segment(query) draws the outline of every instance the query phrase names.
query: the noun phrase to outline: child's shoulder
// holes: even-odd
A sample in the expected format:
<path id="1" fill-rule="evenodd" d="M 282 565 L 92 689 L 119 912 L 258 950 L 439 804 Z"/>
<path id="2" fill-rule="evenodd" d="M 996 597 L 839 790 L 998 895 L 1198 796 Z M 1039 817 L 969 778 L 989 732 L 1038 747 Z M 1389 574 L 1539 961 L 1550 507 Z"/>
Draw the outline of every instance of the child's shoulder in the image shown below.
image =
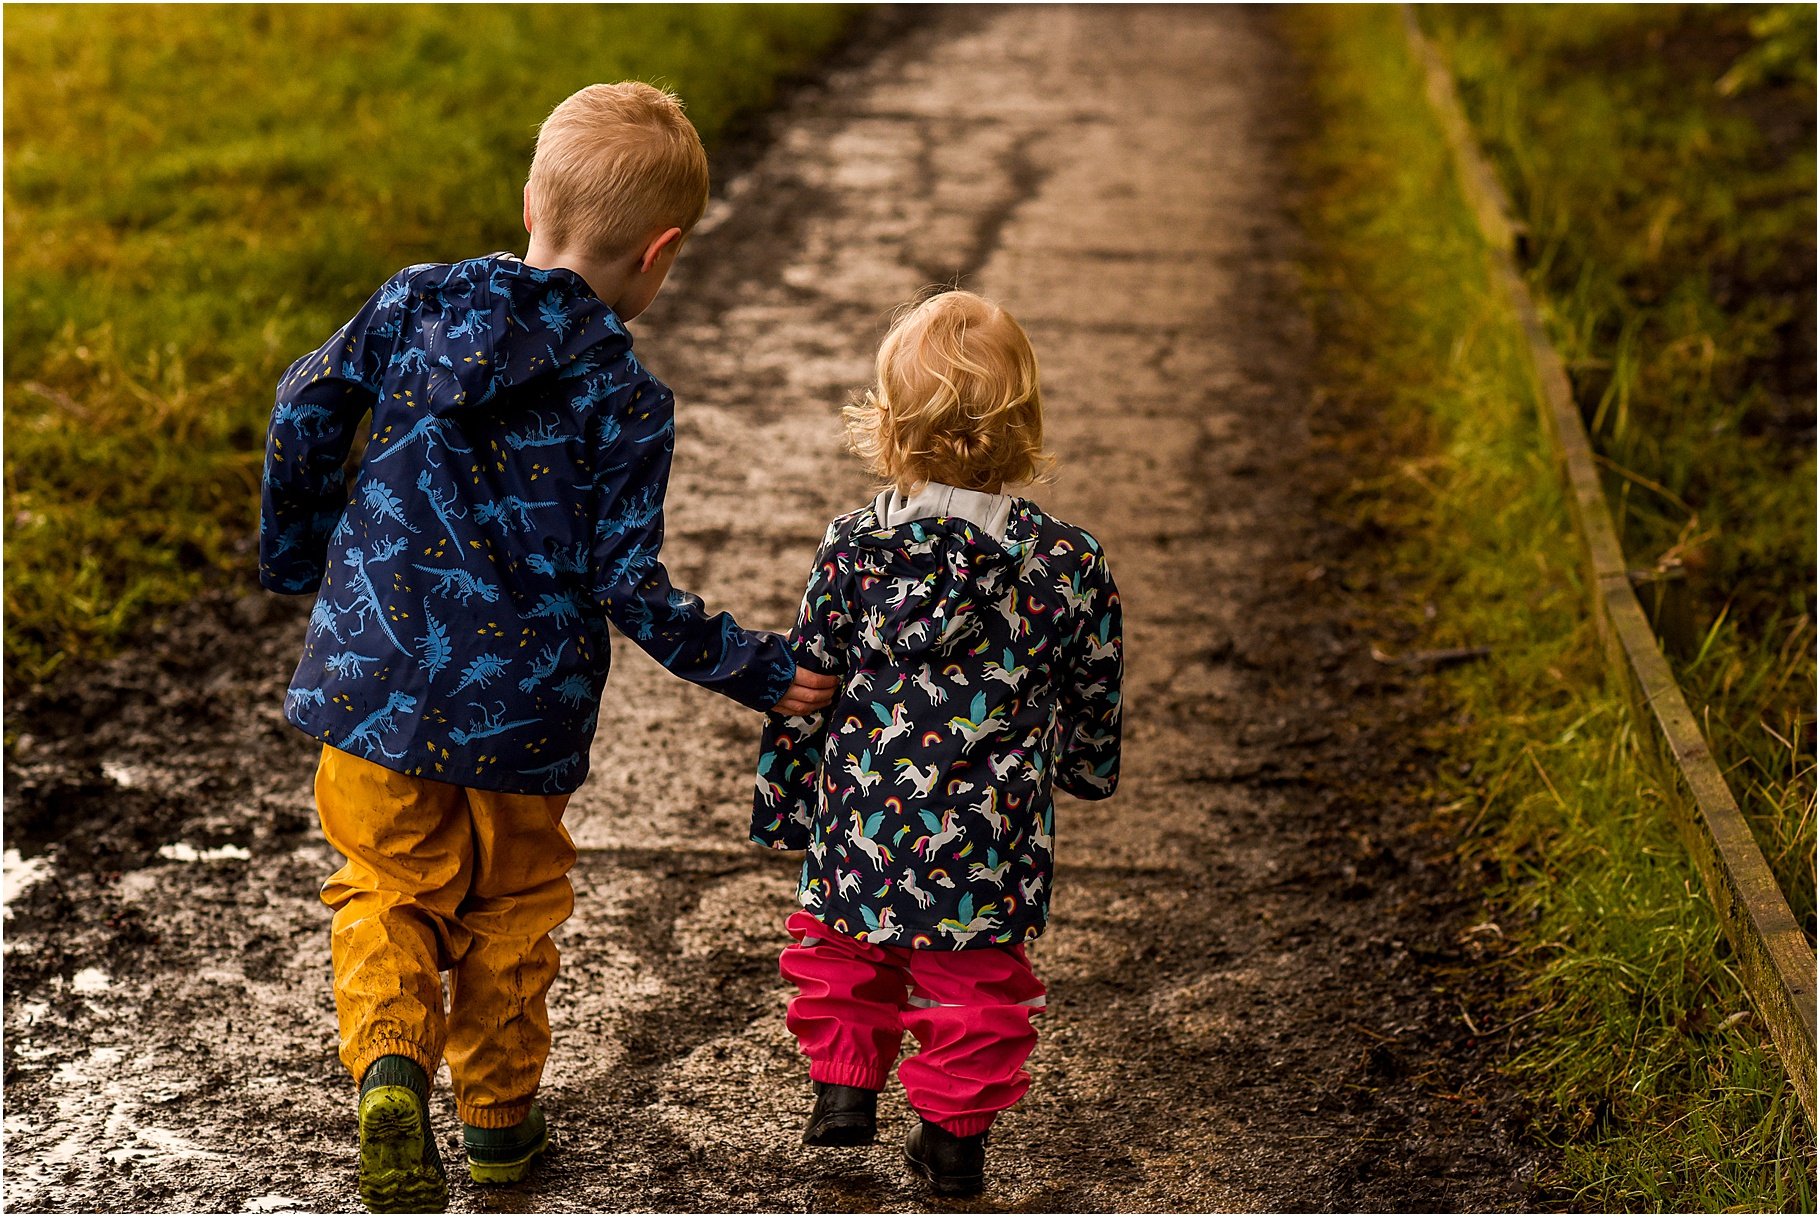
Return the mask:
<path id="1" fill-rule="evenodd" d="M 879 524 L 877 513 L 870 503 L 835 517 L 829 524 L 824 533 L 822 544 L 825 549 L 839 546 L 859 533 L 877 529 Z"/>
<path id="2" fill-rule="evenodd" d="M 1103 554 L 1103 549 L 1097 537 L 1084 527 L 1069 522 L 1043 508 L 1030 499 L 1020 497 L 1013 515 L 1014 522 L 1023 521 L 1030 537 L 1034 540 L 1051 544 L 1065 541 L 1073 550 Z"/>

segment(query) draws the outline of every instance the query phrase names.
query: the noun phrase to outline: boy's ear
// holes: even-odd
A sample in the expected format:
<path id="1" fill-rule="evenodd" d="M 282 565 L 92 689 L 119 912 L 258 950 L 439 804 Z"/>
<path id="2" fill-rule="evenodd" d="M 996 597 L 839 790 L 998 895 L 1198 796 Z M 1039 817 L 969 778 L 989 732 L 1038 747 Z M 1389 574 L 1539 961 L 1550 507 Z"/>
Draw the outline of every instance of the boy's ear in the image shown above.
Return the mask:
<path id="1" fill-rule="evenodd" d="M 523 192 L 523 224 L 528 235 L 533 233 L 533 219 L 531 201 L 531 193 L 528 185 Z"/>
<path id="2" fill-rule="evenodd" d="M 650 272 L 666 248 L 680 241 L 683 235 L 681 228 L 672 227 L 655 236 L 648 244 L 640 258 L 639 267 L 642 273 Z"/>

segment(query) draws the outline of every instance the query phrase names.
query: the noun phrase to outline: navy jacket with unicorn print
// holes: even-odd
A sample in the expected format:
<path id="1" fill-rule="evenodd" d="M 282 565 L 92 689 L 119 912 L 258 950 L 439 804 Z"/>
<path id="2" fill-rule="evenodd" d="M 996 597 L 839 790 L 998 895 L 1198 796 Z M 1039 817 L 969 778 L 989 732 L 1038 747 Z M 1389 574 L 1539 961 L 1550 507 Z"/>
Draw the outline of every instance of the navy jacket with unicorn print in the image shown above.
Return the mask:
<path id="1" fill-rule="evenodd" d="M 1088 533 L 1043 513 L 1033 502 L 932 486 L 908 502 L 888 490 L 873 505 L 835 520 L 822 543 L 792 638 L 799 664 L 844 678 L 831 707 L 813 717 L 767 719 L 759 763 L 751 839 L 779 850 L 806 849 L 799 894 L 802 905 L 833 931 L 882 945 L 934 949 L 967 949 L 1029 941 L 1045 928 L 1053 869 L 1054 787 L 1084 799 L 1108 798 L 1118 783 L 1123 629 L 1118 592 L 1099 545 Z"/>
<path id="2" fill-rule="evenodd" d="M 781 637 L 748 631 L 672 586 L 659 555 L 674 434 L 672 393 L 637 362 L 620 318 L 573 271 L 533 269 L 507 253 L 450 264 L 412 266 L 396 274 L 322 348 L 292 364 L 280 383 L 265 450 L 259 576 L 268 590 L 296 594 L 319 591 L 285 709 L 289 721 L 318 740 L 400 772 L 475 788 L 522 793 L 567 793 L 582 784 L 610 660 L 609 621 L 674 673 L 760 710 L 778 702 L 796 668 Z M 345 466 L 359 423 L 371 412 L 371 435 L 350 486 Z"/>

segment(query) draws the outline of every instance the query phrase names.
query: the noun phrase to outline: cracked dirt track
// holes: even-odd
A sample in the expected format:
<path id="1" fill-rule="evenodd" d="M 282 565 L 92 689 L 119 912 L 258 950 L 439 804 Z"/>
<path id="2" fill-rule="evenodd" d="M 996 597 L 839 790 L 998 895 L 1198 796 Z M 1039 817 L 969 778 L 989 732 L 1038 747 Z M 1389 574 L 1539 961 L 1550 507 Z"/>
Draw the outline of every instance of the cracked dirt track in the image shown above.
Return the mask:
<path id="1" fill-rule="evenodd" d="M 766 149 L 715 204 L 638 343 L 683 404 L 666 556 L 679 583 L 756 626 L 788 623 L 825 521 L 862 501 L 868 485 L 839 447 L 836 408 L 865 379 L 889 309 L 931 283 L 956 280 L 1005 302 L 1025 323 L 1041 357 L 1059 480 L 1036 497 L 1101 536 L 1125 593 L 1129 666 L 1125 785 L 1112 802 L 1058 807 L 1055 922 L 1031 955 L 1052 990 L 1029 1097 L 995 1132 L 986 1209 L 1484 1208 L 1522 1204 L 1512 1144 L 1446 985 L 1467 911 L 1405 797 L 1413 696 L 1373 667 L 1331 571 L 1357 556 L 1317 513 L 1307 370 L 1314 344 L 1298 302 L 1289 201 L 1298 71 L 1261 10 L 1018 8 L 929 12 L 775 116 Z M 352 1206 L 350 1091 L 334 1060 L 326 914 L 314 891 L 336 863 L 312 830 L 310 745 L 278 716 L 308 606 L 255 599 L 200 607 L 147 652 L 32 701 L 9 766 L 9 840 L 26 861 L 7 927 L 5 1197 L 8 1209 L 332 1209 Z M 809 1152 L 796 1143 L 808 1085 L 784 1023 L 776 963 L 795 865 L 743 844 L 757 719 L 667 676 L 621 641 L 588 787 L 572 803 L 578 901 L 552 1002 L 557 1044 L 544 1089 L 558 1144 L 536 1181 L 514 1193 L 455 1186 L 453 1207 L 471 1209 L 905 1209 L 925 1206 L 897 1163 L 906 1116 L 894 1085 L 875 1149 Z"/>

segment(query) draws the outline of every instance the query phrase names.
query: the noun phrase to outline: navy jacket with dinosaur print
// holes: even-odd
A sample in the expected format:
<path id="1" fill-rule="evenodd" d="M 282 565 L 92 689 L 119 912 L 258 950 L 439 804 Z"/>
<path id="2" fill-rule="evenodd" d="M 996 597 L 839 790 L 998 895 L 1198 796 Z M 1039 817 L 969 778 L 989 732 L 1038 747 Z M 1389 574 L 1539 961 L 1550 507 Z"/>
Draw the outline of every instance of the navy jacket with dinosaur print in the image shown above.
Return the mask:
<path id="1" fill-rule="evenodd" d="M 320 349 L 292 364 L 279 385 L 264 462 L 260 570 L 263 586 L 287 594 L 319 592 L 285 708 L 289 721 L 315 738 L 396 771 L 476 788 L 523 793 L 569 793 L 583 782 L 610 658 L 609 621 L 674 673 L 759 710 L 776 704 L 791 683 L 795 666 L 782 637 L 742 630 L 728 614 L 708 615 L 699 599 L 673 588 L 659 555 L 674 433 L 672 393 L 636 361 L 623 323 L 573 271 L 533 269 L 507 253 L 451 264 L 417 265 L 397 273 Z M 350 486 L 345 466 L 359 423 L 371 412 L 371 435 Z"/>
<path id="2" fill-rule="evenodd" d="M 777 849 L 807 849 L 800 886 L 801 904 L 833 931 L 886 946 L 965 950 L 1033 940 L 1045 926 L 1052 873 L 1053 787 L 1088 800 L 1111 796 L 1118 780 L 1122 665 L 1121 610 L 1116 587 L 1096 539 L 1016 498 L 1002 539 L 963 518 L 941 516 L 882 526 L 881 503 L 835 520 L 821 546 L 792 639 L 800 664 L 844 678 L 829 710 L 804 719 L 769 716 L 759 759 L 752 839 Z"/>

